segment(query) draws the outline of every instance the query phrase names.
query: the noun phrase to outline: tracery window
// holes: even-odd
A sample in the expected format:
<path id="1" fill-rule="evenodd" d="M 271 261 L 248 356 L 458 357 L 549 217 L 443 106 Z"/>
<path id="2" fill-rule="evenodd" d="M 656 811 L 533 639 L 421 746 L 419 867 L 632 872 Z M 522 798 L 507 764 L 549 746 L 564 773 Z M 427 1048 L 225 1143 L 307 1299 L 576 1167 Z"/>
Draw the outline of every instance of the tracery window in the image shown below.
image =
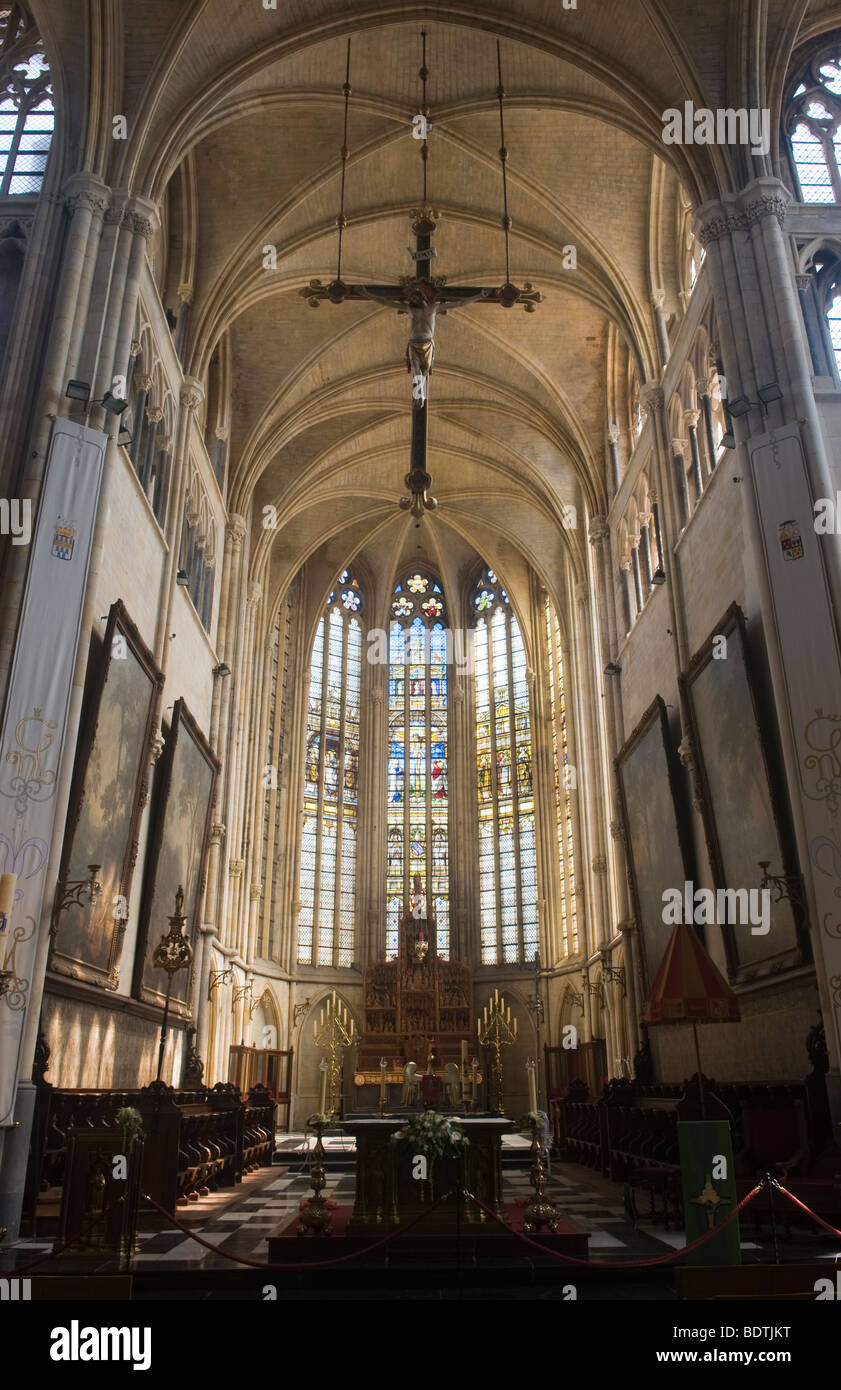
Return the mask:
<path id="1" fill-rule="evenodd" d="M 841 147 L 841 54 L 825 51 L 813 57 L 791 99 L 786 126 L 801 199 L 805 203 L 827 204 L 841 202 L 841 173 L 839 166 Z"/>
<path id="2" fill-rule="evenodd" d="M 559 619 L 548 596 L 545 601 L 547 668 L 550 716 L 552 732 L 554 785 L 556 811 L 562 943 L 565 956 L 579 950 L 572 797 L 577 785 L 575 768 L 570 765 L 567 726 L 564 664 Z"/>
<path id="3" fill-rule="evenodd" d="M 364 607 L 358 581 L 346 570 L 329 596 L 313 644 L 308 697 L 299 893 L 298 963 L 351 967 L 354 948 L 360 704 L 362 661 L 362 630 L 358 615 Z"/>
<path id="4" fill-rule="evenodd" d="M 388 773 L 387 836 L 387 959 L 397 955 L 398 925 L 414 875 L 419 875 L 428 904 L 434 904 L 439 955 L 449 956 L 449 858 L 447 732 L 448 703 L 446 606 L 442 588 L 427 571 L 407 573 L 393 591 L 389 637 Z"/>
<path id="5" fill-rule="evenodd" d="M 55 123 L 51 78 L 38 29 L 23 5 L 0 6 L 0 196 L 38 194 L 41 189 Z"/>
<path id="6" fill-rule="evenodd" d="M 475 667 L 481 959 L 483 964 L 522 963 L 532 960 L 538 948 L 537 880 L 530 698 L 523 638 L 507 594 L 493 570 L 485 568 L 474 590 L 471 601 L 475 617 L 474 650 Z"/>

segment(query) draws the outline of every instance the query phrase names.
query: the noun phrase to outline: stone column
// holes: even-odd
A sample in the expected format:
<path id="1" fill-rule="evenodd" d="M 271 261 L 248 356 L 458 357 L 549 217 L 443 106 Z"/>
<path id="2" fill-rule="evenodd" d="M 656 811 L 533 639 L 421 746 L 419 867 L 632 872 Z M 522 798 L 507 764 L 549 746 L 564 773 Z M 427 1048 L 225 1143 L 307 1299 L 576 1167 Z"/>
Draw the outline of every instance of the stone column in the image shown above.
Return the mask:
<path id="1" fill-rule="evenodd" d="M 814 535 L 812 498 L 835 496 L 835 484 L 822 425 L 815 400 L 811 367 L 789 244 L 783 230 L 791 195 L 777 179 L 761 178 L 742 191 L 700 208 L 697 214 L 698 235 L 706 249 L 730 400 L 745 396 L 753 404 L 749 414 L 733 421 L 741 471 L 751 482 L 740 488 L 747 540 L 762 614 L 801 869 L 805 877 L 807 903 L 830 1060 L 827 1087 L 835 1126 L 841 1120 L 841 933 L 836 926 L 841 875 L 813 848 L 838 837 L 833 797 L 817 781 L 822 749 L 833 746 L 841 700 L 838 619 L 841 608 L 841 550 L 835 538 Z M 800 526 L 802 554 L 784 565 L 779 533 L 782 524 L 793 520 Z M 776 382 L 782 398 L 759 409 L 759 389 Z M 815 711 L 830 711 L 822 726 Z M 788 593 L 808 600 L 792 605 Z"/>
<path id="2" fill-rule="evenodd" d="M 671 351 L 664 309 L 665 295 L 662 290 L 656 290 L 653 295 L 652 302 L 654 313 L 657 336 L 661 359 L 661 368 L 665 369 L 671 355 Z"/>
<path id="3" fill-rule="evenodd" d="M 178 287 L 177 294 L 179 302 L 179 308 L 174 335 L 174 346 L 179 359 L 183 360 L 183 350 L 187 332 L 191 307 L 194 297 L 194 287 L 188 283 L 181 283 Z"/>
<path id="4" fill-rule="evenodd" d="M 622 591 L 626 632 L 630 632 L 634 621 L 632 613 L 630 585 L 632 564 L 631 557 L 627 556 L 620 559 L 621 587 Z"/>
<path id="5" fill-rule="evenodd" d="M 608 431 L 609 447 L 614 496 L 618 493 L 621 483 L 621 474 L 618 443 L 620 436 L 620 430 L 617 424 L 610 424 Z"/>
<path id="6" fill-rule="evenodd" d="M 631 550 L 632 569 L 637 616 L 641 614 L 644 605 L 639 552 L 639 536 L 632 537 Z"/>
<path id="7" fill-rule="evenodd" d="M 710 476 L 715 468 L 717 460 L 712 402 L 711 395 L 712 379 L 699 382 L 698 393 L 701 404 L 704 426 L 707 460 L 706 475 Z"/>
<path id="8" fill-rule="evenodd" d="M 691 458 L 693 482 L 696 490 L 696 499 L 700 500 L 704 485 L 697 427 L 700 416 L 699 410 L 686 410 L 684 414 L 684 420 L 688 430 L 688 435 Z"/>
<path id="9" fill-rule="evenodd" d="M 652 514 L 656 547 L 657 570 L 665 576 L 665 562 L 659 510 L 659 497 L 656 488 L 649 488 L 649 494 L 652 505 Z"/>
<path id="10" fill-rule="evenodd" d="M 650 548 L 650 525 L 651 517 L 650 513 L 640 513 L 639 517 L 640 527 L 640 537 L 639 548 L 641 556 L 645 595 L 649 593 L 652 586 L 652 572 Z"/>
<path id="11" fill-rule="evenodd" d="M 138 389 L 133 415 L 132 428 L 132 443 L 129 451 L 131 459 L 136 471 L 140 474 L 142 470 L 146 438 L 148 431 L 148 418 L 146 413 L 150 391 L 152 386 L 152 379 L 150 375 L 140 373 L 133 380 Z"/>
<path id="12" fill-rule="evenodd" d="M 686 473 L 686 463 L 685 458 L 687 447 L 687 441 L 680 438 L 671 438 L 672 466 L 678 501 L 681 529 L 685 528 L 688 523 L 690 515 L 690 510 Z"/>

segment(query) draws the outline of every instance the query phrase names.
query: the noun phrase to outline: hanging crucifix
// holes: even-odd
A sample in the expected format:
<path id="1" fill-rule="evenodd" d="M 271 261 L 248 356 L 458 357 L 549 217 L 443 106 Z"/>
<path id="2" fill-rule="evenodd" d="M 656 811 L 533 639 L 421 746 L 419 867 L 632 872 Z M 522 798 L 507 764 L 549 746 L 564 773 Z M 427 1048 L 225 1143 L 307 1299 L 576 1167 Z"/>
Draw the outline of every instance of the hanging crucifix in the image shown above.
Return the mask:
<path id="1" fill-rule="evenodd" d="M 412 213 L 416 246 L 408 250 L 415 264 L 415 275 L 402 277 L 398 285 L 346 284 L 341 278 L 343 232 L 347 222 L 344 212 L 345 175 L 348 155 L 347 138 L 348 121 L 350 44 L 348 40 L 346 79 L 343 88 L 345 102 L 340 214 L 337 220 L 339 231 L 337 278 L 327 286 L 315 279 L 301 293 L 314 308 L 324 299 L 336 304 L 349 300 L 370 300 L 409 315 L 411 324 L 406 353 L 407 370 L 411 376 L 413 404 L 412 419 L 411 467 L 405 479 L 409 495 L 401 499 L 400 508 L 411 512 L 418 522 L 425 510 L 434 510 L 438 504 L 429 492 L 432 480 L 427 468 L 427 420 L 429 385 L 434 356 L 437 313 L 475 303 L 496 303 L 508 309 L 520 303 L 530 313 L 543 296 L 527 282 L 522 290 L 511 282 L 509 244 L 511 221 L 508 211 L 506 160 L 509 154 L 505 146 L 500 46 L 497 42 L 499 112 L 504 215 L 506 279 L 500 287 L 447 285 L 444 277 L 431 275 L 431 261 L 438 255 L 431 243 L 439 215 L 427 202 L 427 178 L 429 111 L 426 98 L 426 34 L 422 31 L 423 57 L 420 75 L 423 87 L 422 110 L 413 118 L 412 134 L 422 140 L 421 157 L 423 164 L 423 205 Z"/>

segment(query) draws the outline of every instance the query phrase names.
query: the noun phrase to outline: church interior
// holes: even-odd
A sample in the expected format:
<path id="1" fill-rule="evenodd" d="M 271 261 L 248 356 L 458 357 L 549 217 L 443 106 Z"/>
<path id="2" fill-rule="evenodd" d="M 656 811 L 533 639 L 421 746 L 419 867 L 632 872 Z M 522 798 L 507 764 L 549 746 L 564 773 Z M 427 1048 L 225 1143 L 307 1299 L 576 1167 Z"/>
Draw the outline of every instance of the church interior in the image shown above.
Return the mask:
<path id="1" fill-rule="evenodd" d="M 179 1286 L 221 1298 L 239 1277 L 284 1299 L 303 1266 L 314 1298 L 341 1258 L 361 1297 L 396 1297 L 413 1258 L 441 1289 L 464 1248 L 509 1291 L 525 1277 L 547 1298 L 815 1298 L 841 1247 L 841 19 L 827 0 L 493 0 L 415 4 L 396 0 L 29 0 L 0 4 L 0 1264 L 5 1298 L 64 1276 L 99 1299 L 109 1278 L 149 1300 Z"/>

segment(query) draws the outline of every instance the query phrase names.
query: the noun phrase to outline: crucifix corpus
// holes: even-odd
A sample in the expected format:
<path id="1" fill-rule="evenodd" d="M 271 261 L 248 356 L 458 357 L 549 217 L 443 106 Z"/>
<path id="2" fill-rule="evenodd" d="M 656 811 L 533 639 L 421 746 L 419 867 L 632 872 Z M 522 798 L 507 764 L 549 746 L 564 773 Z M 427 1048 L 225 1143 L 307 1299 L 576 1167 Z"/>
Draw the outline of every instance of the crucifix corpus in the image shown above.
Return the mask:
<path id="1" fill-rule="evenodd" d="M 543 296 L 527 281 L 522 289 L 511 282 L 509 244 L 511 221 L 508 211 L 506 162 L 509 154 L 505 146 L 500 48 L 497 42 L 498 88 L 501 145 L 499 151 L 502 170 L 506 273 L 505 282 L 499 287 L 447 285 L 446 277 L 431 275 L 431 261 L 438 256 L 432 240 L 440 215 L 427 201 L 427 177 L 429 114 L 426 98 L 426 36 L 423 32 L 423 62 L 419 73 L 423 86 L 422 109 L 412 120 L 412 135 L 422 134 L 423 204 L 411 213 L 416 246 L 408 250 L 416 266 L 414 275 L 400 277 L 399 284 L 348 284 L 341 279 L 342 240 L 347 221 L 344 212 L 345 177 L 348 154 L 347 142 L 350 48 L 348 40 L 346 80 L 343 89 L 345 101 L 340 214 L 337 220 L 339 235 L 337 276 L 328 286 L 316 279 L 300 292 L 314 308 L 323 300 L 336 304 L 349 300 L 370 300 L 410 317 L 410 331 L 406 351 L 406 366 L 411 377 L 413 402 L 410 471 L 404 479 L 409 495 L 400 500 L 401 510 L 410 511 L 418 523 L 424 512 L 436 509 L 437 500 L 429 494 L 432 480 L 427 468 L 427 433 L 429 382 L 434 359 L 436 315 L 470 304 L 498 304 L 507 309 L 519 304 L 532 313 Z"/>

